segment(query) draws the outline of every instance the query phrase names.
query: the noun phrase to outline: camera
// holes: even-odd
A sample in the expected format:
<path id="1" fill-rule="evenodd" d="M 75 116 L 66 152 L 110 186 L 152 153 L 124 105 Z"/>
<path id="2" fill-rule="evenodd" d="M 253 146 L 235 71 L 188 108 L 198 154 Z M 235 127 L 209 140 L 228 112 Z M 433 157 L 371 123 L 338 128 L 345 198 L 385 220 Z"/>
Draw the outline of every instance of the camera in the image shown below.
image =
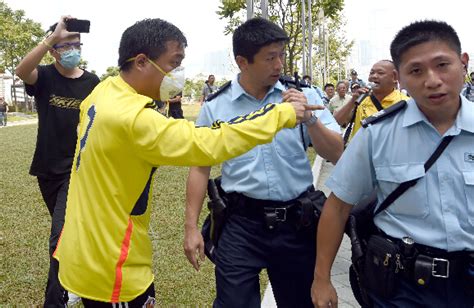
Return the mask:
<path id="1" fill-rule="evenodd" d="M 74 19 L 69 19 L 65 21 L 67 31 L 72 32 L 89 33 L 90 25 L 90 21 L 88 20 Z"/>
<path id="2" fill-rule="evenodd" d="M 74 19 L 66 19 L 65 22 L 67 31 L 70 32 L 89 33 L 90 27 L 90 21 L 88 20 Z M 57 23 L 56 23 L 50 27 L 48 31 L 52 32 L 56 29 Z"/>

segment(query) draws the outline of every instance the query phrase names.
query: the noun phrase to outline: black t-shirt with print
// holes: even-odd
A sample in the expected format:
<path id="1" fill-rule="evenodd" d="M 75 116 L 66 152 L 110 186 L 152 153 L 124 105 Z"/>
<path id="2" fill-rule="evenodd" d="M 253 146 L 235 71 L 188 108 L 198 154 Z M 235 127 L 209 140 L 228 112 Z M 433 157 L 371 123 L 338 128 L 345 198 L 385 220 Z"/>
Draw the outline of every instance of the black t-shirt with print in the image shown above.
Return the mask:
<path id="1" fill-rule="evenodd" d="M 38 127 L 36 148 L 30 170 L 30 174 L 41 177 L 53 179 L 63 177 L 70 173 L 74 155 L 77 138 L 77 127 L 79 119 L 79 108 L 81 103 L 91 92 L 99 82 L 99 77 L 86 71 L 78 78 L 66 78 L 59 73 L 53 64 L 44 66 L 38 66 L 38 78 L 36 84 L 32 85 L 26 85 L 26 90 L 29 95 L 35 97 L 37 112 L 38 110 Z"/>

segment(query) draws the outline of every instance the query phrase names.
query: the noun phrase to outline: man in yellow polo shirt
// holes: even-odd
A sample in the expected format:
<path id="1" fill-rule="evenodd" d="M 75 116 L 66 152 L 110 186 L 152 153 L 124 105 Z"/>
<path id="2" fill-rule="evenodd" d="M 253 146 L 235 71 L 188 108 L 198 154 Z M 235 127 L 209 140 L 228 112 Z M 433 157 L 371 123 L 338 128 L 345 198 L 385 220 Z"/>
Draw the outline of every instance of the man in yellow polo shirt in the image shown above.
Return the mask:
<path id="1" fill-rule="evenodd" d="M 166 118 L 155 110 L 153 100 L 166 101 L 181 91 L 184 84 L 183 70 L 180 66 L 187 43 L 185 37 L 177 27 L 161 19 L 145 19 L 128 28 L 123 34 L 119 49 L 119 64 L 121 71 L 119 76 L 111 77 L 100 83 L 81 105 L 78 139 L 72 168 L 64 227 L 54 257 L 59 260 L 59 279 L 65 289 L 81 296 L 86 307 L 110 307 L 115 304 L 132 307 L 152 306 L 154 302 L 153 274 L 151 269 L 152 251 L 149 234 L 151 183 L 157 167 L 161 165 L 181 165 L 204 166 L 213 165 L 242 154 L 258 144 L 270 142 L 276 132 L 283 128 L 293 128 L 296 123 L 311 119 L 311 110 L 318 109 L 307 105 L 303 94 L 295 90 L 290 95 L 291 104 L 269 104 L 252 114 L 239 116 L 227 122 L 217 121 L 209 128 L 196 128 L 192 122 Z"/>
<path id="2" fill-rule="evenodd" d="M 353 127 L 350 135 L 349 140 L 356 134 L 361 125 L 361 121 L 377 112 L 390 106 L 400 101 L 409 98 L 397 89 L 398 77 L 394 64 L 389 60 L 381 60 L 373 65 L 369 74 L 368 80 L 372 85 L 372 94 L 364 99 L 357 108 Z M 334 116 L 340 125 L 347 124 L 350 120 L 352 114 L 358 97 L 368 90 L 366 89 L 361 89 L 354 93 L 350 102 L 341 108 Z"/>

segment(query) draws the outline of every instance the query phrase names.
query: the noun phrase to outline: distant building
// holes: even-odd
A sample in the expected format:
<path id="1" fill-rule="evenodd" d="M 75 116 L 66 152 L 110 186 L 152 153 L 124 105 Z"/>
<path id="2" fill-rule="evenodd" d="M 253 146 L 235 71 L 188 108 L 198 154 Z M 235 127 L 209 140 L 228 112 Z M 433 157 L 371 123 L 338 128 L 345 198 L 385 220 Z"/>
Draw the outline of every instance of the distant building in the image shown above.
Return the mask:
<path id="1" fill-rule="evenodd" d="M 5 88 L 5 80 L 7 79 L 11 79 L 11 77 L 6 75 L 5 73 L 0 73 L 0 97 L 5 97 L 6 95 Z"/>

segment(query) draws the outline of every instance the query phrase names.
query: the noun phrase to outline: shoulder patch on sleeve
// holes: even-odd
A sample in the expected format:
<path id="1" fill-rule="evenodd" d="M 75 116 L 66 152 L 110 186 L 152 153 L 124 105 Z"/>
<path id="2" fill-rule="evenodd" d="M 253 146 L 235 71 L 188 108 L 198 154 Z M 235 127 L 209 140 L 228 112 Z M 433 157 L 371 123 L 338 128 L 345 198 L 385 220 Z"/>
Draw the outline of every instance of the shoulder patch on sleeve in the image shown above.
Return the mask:
<path id="1" fill-rule="evenodd" d="M 375 124 L 396 114 L 407 106 L 407 102 L 404 100 L 401 101 L 396 103 L 387 108 L 382 110 L 363 120 L 361 122 L 362 127 L 366 128 L 369 124 Z"/>
<path id="2" fill-rule="evenodd" d="M 279 80 L 287 89 L 292 88 L 310 88 L 310 85 L 309 85 L 304 82 L 300 80 L 298 83 L 298 87 L 295 80 L 295 79 L 289 76 L 284 76 L 286 75 L 279 77 Z"/>
<path id="3" fill-rule="evenodd" d="M 151 100 L 153 101 L 147 103 L 144 107 L 147 108 L 156 109 L 157 106 L 154 100 Z"/>
<path id="4" fill-rule="evenodd" d="M 205 102 L 208 102 L 212 100 L 218 96 L 231 85 L 231 81 L 229 81 L 224 84 L 215 92 L 209 95 L 205 100 Z"/>
<path id="5" fill-rule="evenodd" d="M 211 129 L 220 129 L 223 123 L 227 123 L 231 125 L 234 124 L 238 124 L 246 121 L 250 121 L 256 118 L 263 116 L 268 112 L 276 107 L 276 104 L 267 104 L 261 108 L 251 113 L 244 115 L 235 117 L 226 122 L 219 120 L 214 121 L 211 125 Z"/>

